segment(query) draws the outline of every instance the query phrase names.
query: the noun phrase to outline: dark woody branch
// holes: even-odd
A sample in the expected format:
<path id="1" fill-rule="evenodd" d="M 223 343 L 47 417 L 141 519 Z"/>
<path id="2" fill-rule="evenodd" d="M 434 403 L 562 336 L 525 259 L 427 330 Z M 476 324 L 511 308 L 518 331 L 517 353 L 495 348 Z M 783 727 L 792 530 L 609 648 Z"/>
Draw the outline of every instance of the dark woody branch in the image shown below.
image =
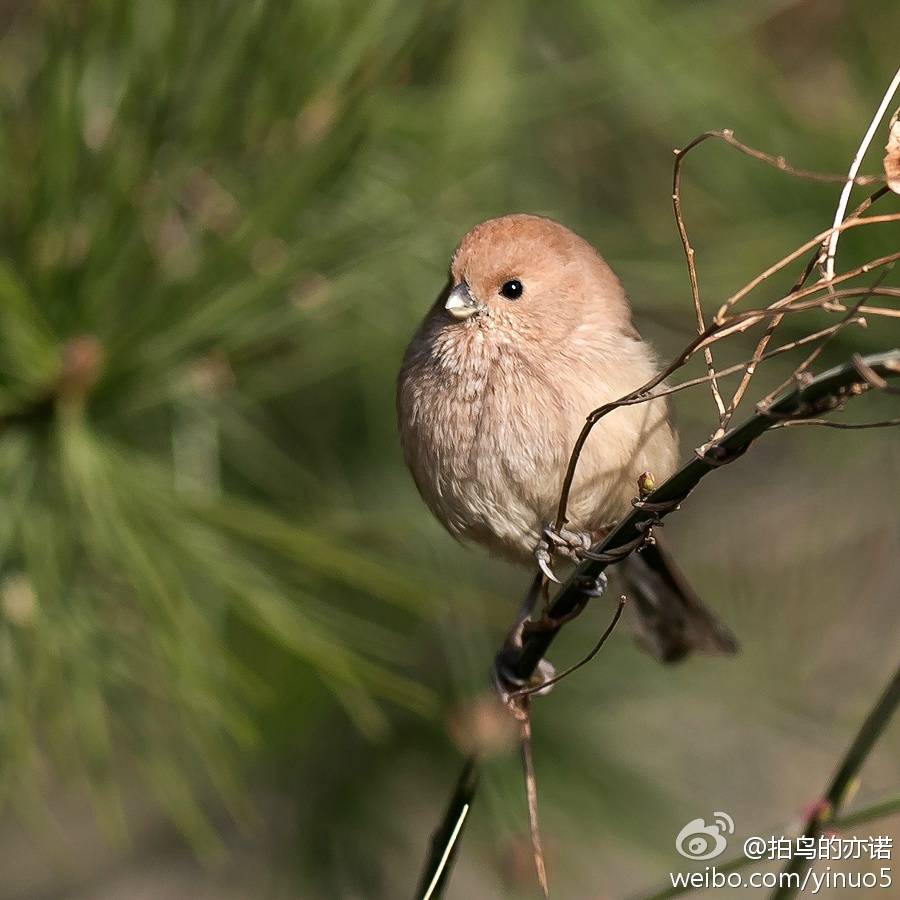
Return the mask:
<path id="1" fill-rule="evenodd" d="M 635 507 L 602 542 L 591 549 L 591 557 L 580 565 L 556 594 L 539 628 L 527 628 L 520 642 L 508 640 L 496 657 L 495 669 L 511 690 L 529 682 L 563 624 L 584 605 L 584 583 L 595 581 L 607 567 L 638 549 L 654 526 L 676 509 L 707 474 L 736 460 L 765 432 L 780 424 L 813 418 L 841 407 L 845 401 L 874 387 L 873 377 L 887 381 L 900 378 L 900 349 L 860 358 L 807 380 L 705 448 L 703 455 L 694 458 L 644 499 L 635 503 Z M 462 826 L 475 795 L 477 758 L 470 755 L 441 823 L 432 839 L 431 850 L 415 896 L 420 900 L 437 900 L 442 894 L 461 836 Z"/>
<path id="2" fill-rule="evenodd" d="M 759 411 L 743 424 L 729 431 L 719 440 L 708 447 L 702 457 L 695 457 L 634 508 L 604 540 L 590 551 L 593 557 L 579 566 L 555 596 L 547 612 L 546 628 L 529 630 L 519 647 L 509 643 L 498 655 L 498 668 L 517 681 L 528 682 L 559 630 L 553 623 L 566 618 L 583 603 L 583 585 L 586 579 L 594 580 L 610 565 L 634 551 L 643 541 L 649 529 L 675 510 L 709 472 L 733 461 L 743 454 L 760 435 L 780 423 L 811 418 L 838 407 L 849 397 L 869 387 L 856 365 L 851 362 L 823 373 L 785 395 L 763 411 Z M 863 358 L 863 363 L 882 379 L 900 378 L 900 349 Z"/>

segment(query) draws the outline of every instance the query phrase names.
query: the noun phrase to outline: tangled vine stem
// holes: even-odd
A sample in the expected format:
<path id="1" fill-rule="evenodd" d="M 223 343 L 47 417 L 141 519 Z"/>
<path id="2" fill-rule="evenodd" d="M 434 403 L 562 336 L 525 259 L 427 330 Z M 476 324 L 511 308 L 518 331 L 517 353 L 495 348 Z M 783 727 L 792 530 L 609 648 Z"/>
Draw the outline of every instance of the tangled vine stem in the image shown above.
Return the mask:
<path id="1" fill-rule="evenodd" d="M 618 561 L 637 549 L 651 527 L 677 508 L 707 474 L 737 459 L 765 432 L 786 421 L 802 421 L 836 408 L 846 400 L 871 387 L 872 375 L 885 380 L 900 378 L 900 349 L 860 358 L 811 378 L 707 447 L 703 455 L 695 457 L 634 508 L 602 542 L 590 549 L 594 557 L 581 564 L 557 593 L 549 607 L 548 618 L 553 622 L 563 622 L 583 601 L 584 578 L 596 579 L 614 560 Z M 477 757 L 468 758 L 441 823 L 432 839 L 431 849 L 416 895 L 417 900 L 437 900 L 442 894 L 476 790 Z M 530 680 L 561 627 L 551 625 L 544 629 L 527 632 L 520 644 L 507 642 L 497 655 L 496 667 L 524 683 Z"/>

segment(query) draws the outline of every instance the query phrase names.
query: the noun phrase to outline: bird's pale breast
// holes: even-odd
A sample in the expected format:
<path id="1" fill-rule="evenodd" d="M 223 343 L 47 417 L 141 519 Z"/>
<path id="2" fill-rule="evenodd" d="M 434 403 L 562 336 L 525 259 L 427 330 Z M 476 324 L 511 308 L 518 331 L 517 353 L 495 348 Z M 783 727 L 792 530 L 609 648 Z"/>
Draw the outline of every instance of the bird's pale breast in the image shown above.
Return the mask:
<path id="1" fill-rule="evenodd" d="M 590 410 L 633 389 L 653 375 L 653 360 L 645 344 L 625 335 L 577 339 L 539 353 L 488 327 L 461 329 L 455 322 L 444 325 L 426 320 L 408 349 L 398 386 L 398 410 L 403 451 L 422 496 L 439 520 L 456 536 L 480 543 L 503 555 L 528 560 L 546 523 L 554 519 L 562 481 L 572 446 Z M 618 409 L 597 425 L 584 448 L 571 494 L 568 512 L 570 527 L 594 533 L 625 513 L 637 491 L 637 476 L 650 469 L 658 479 L 666 477 L 675 466 L 676 442 L 662 400 L 649 404 Z"/>

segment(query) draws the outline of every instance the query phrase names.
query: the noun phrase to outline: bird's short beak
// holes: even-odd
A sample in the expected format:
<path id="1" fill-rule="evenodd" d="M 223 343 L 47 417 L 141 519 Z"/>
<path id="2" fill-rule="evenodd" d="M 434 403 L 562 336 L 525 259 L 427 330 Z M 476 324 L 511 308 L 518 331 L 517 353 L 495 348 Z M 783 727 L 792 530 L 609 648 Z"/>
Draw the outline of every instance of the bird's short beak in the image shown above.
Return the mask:
<path id="1" fill-rule="evenodd" d="M 454 317 L 460 319 L 465 319 L 481 311 L 482 307 L 471 294 L 467 282 L 463 280 L 451 290 L 444 305 L 446 310 Z"/>

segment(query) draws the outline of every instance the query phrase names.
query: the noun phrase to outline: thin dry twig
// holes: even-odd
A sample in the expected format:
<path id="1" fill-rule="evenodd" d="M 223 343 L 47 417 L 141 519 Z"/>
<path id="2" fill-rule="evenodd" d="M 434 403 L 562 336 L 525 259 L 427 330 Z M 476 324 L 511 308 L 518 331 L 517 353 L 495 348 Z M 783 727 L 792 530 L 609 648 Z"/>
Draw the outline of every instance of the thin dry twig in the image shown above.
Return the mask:
<path id="1" fill-rule="evenodd" d="M 696 138 L 682 149 L 676 149 L 673 171 L 672 201 L 675 218 L 687 266 L 698 334 L 703 334 L 706 328 L 699 290 L 695 261 L 695 251 L 690 243 L 681 208 L 681 170 L 683 162 L 689 152 L 708 138 L 715 136 L 714 132 L 709 132 Z M 721 421 L 725 413 L 725 406 L 718 386 L 711 346 L 706 346 L 703 351 L 709 377 L 708 382 Z"/>
<path id="2" fill-rule="evenodd" d="M 832 225 L 832 230 L 827 245 L 825 264 L 825 278 L 830 281 L 834 276 L 835 257 L 840 233 L 839 227 L 842 223 L 856 175 L 867 150 L 900 84 L 900 68 L 898 68 L 884 95 L 862 140 L 848 172 L 845 184 L 842 190 Z"/>
<path id="3" fill-rule="evenodd" d="M 754 350 L 753 355 L 745 367 L 740 382 L 729 403 L 727 409 L 720 422 L 720 429 L 727 427 L 736 410 L 744 396 L 771 339 L 785 317 L 785 313 L 780 313 L 772 318 Z"/>
<path id="4" fill-rule="evenodd" d="M 900 311 L 864 306 L 863 301 L 876 294 L 886 296 L 900 296 L 900 289 L 880 288 L 880 282 L 885 272 L 875 284 L 863 292 L 860 300 L 851 309 L 847 317 L 837 324 L 771 352 L 764 351 L 779 324 L 783 321 L 784 313 L 780 313 L 773 318 L 756 347 L 750 360 L 716 373 L 721 377 L 743 368 L 744 373 L 740 384 L 728 405 L 724 425 L 728 424 L 742 399 L 757 368 L 761 362 L 815 339 L 824 338 L 823 344 L 793 373 L 792 378 L 807 370 L 810 364 L 819 356 L 827 342 L 839 331 L 852 324 L 865 324 L 864 318 L 855 314 L 869 312 L 875 314 L 900 316 Z M 846 308 L 832 302 L 843 297 L 859 297 L 861 292 L 857 289 L 845 289 L 837 292 L 832 289 L 822 307 L 831 311 L 845 311 Z M 802 278 L 796 283 L 787 297 L 799 293 L 815 262 L 816 257 L 812 257 Z M 790 379 L 761 401 L 765 403 L 786 386 Z"/>
<path id="5" fill-rule="evenodd" d="M 519 699 L 516 704 L 519 711 L 517 715 L 520 725 L 520 737 L 522 758 L 525 781 L 530 833 L 536 874 L 544 897 L 549 900 L 550 895 L 543 846 L 539 824 L 537 802 L 537 791 L 532 749 L 531 721 L 529 711 L 529 700 L 526 696 Z"/>
<path id="6" fill-rule="evenodd" d="M 829 335 L 845 326 L 842 322 L 789 342 L 763 354 L 759 361 L 765 361 L 793 350 L 799 347 Z M 706 382 L 710 376 L 706 375 L 683 382 L 678 383 L 644 397 L 640 397 L 629 401 L 623 401 L 621 405 L 634 405 L 674 394 Z M 745 369 L 752 360 L 746 360 L 716 371 L 716 377 L 723 378 L 736 373 Z M 846 324 L 865 324 L 864 318 L 860 315 Z M 845 294 L 854 294 L 857 292 L 845 292 Z"/>
<path id="7" fill-rule="evenodd" d="M 888 273 L 889 269 L 885 268 L 878 275 L 873 283 L 860 295 L 856 301 L 846 312 L 843 318 L 828 335 L 824 337 L 816 348 L 796 367 L 787 380 L 764 397 L 757 405 L 757 409 L 764 409 L 771 404 L 779 393 L 792 383 L 799 383 L 809 370 L 813 362 L 820 356 L 834 336 L 853 322 L 858 320 L 858 313 L 864 302 L 872 296 Z M 829 303 L 834 298 L 833 290 L 829 295 Z"/>
<path id="8" fill-rule="evenodd" d="M 688 270 L 691 293 L 698 333 L 702 334 L 706 330 L 696 270 L 695 251 L 689 240 L 681 206 L 681 170 L 685 157 L 695 148 L 709 139 L 719 140 L 748 156 L 796 177 L 823 182 L 843 182 L 846 176 L 821 173 L 797 168 L 789 164 L 783 156 L 774 156 L 749 146 L 735 138 L 732 129 L 708 131 L 697 136 L 683 148 L 675 150 L 675 162 L 673 168 L 672 202 L 676 223 Z M 746 373 L 727 408 L 724 403 L 718 384 L 713 360 L 711 347 L 707 344 L 703 349 L 708 375 L 707 379 L 719 416 L 719 426 L 710 439 L 715 440 L 723 433 L 748 387 L 757 365 L 769 341 L 784 317 L 778 316 L 770 322 L 753 358 L 747 366 Z M 855 183 L 861 185 L 873 183 L 883 180 L 882 176 L 863 176 L 854 178 Z M 799 289 L 805 281 L 815 264 L 815 256 L 795 288 Z"/>
<path id="9" fill-rule="evenodd" d="M 543 692 L 560 682 L 589 662 L 598 654 L 615 629 L 621 617 L 627 599 L 625 595 L 621 595 L 612 619 L 590 652 L 580 660 L 541 684 L 523 688 L 510 695 L 510 700 L 528 696 L 537 692 Z"/>
<path id="10" fill-rule="evenodd" d="M 731 129 L 709 131 L 697 136 L 684 147 L 675 151 L 672 199 L 677 227 L 688 269 L 691 292 L 698 332 L 703 333 L 705 326 L 695 262 L 695 252 L 689 240 L 681 208 L 681 168 L 687 153 L 709 139 L 719 140 L 748 156 L 796 177 L 823 182 L 844 182 L 847 177 L 803 170 L 790 165 L 783 156 L 774 156 L 751 147 L 736 139 Z M 745 370 L 743 377 L 726 409 L 718 384 L 710 345 L 703 348 L 711 391 L 719 416 L 719 425 L 711 437 L 713 441 L 722 435 L 746 392 L 767 345 L 783 320 L 783 316 L 776 316 L 769 324 Z M 815 265 L 818 255 L 818 251 L 810 260 L 804 273 L 792 289 L 792 293 L 802 287 Z M 860 185 L 874 183 L 884 179 L 880 176 L 867 176 L 857 177 L 854 172 L 853 182 Z"/>
<path id="11" fill-rule="evenodd" d="M 766 356 L 766 347 L 784 318 L 784 315 L 778 315 L 773 318 L 755 349 L 753 355 L 744 368 L 744 373 L 740 383 L 730 401 L 726 415 L 720 419 L 720 428 L 727 426 L 740 403 L 759 364 Z M 816 264 L 817 254 L 813 254 L 809 259 L 805 268 L 789 292 L 788 296 L 795 294 L 801 290 L 806 283 Z"/>
<path id="12" fill-rule="evenodd" d="M 838 430 L 861 430 L 892 427 L 900 425 L 900 418 L 896 418 L 864 423 L 847 423 L 818 418 L 787 421 L 777 424 L 772 428 L 782 428 L 809 425 L 821 426 Z"/>
<path id="13" fill-rule="evenodd" d="M 877 276 L 873 283 L 857 300 L 847 311 L 844 317 L 837 325 L 832 333 L 825 337 L 817 347 L 797 366 L 792 374 L 792 378 L 796 380 L 809 370 L 812 364 L 821 354 L 831 340 L 853 320 L 857 317 L 858 312 L 865 301 L 871 297 L 881 284 L 894 264 L 883 269 Z"/>
<path id="14" fill-rule="evenodd" d="M 815 236 L 769 267 L 728 298 L 720 307 L 713 319 L 717 322 L 724 320 L 729 310 L 762 283 L 808 251 L 820 245 L 835 229 L 828 229 Z M 900 212 L 876 216 L 847 218 L 835 228 L 841 232 L 859 227 L 900 221 Z M 816 282 L 817 290 L 825 289 L 827 283 L 837 281 L 833 275 L 831 279 Z M 844 280 L 849 276 L 844 272 Z"/>
<path id="15" fill-rule="evenodd" d="M 832 285 L 842 283 L 883 266 L 889 265 L 900 259 L 900 251 L 875 259 L 835 277 L 830 284 L 821 280 L 807 287 L 789 293 L 765 307 L 748 310 L 742 313 L 724 317 L 719 323 L 714 320 L 707 333 L 699 343 L 699 347 L 708 341 L 718 341 L 734 334 L 744 332 L 754 325 L 770 317 L 778 315 L 783 311 L 798 312 L 814 309 L 820 309 L 828 311 L 844 311 L 843 307 L 835 305 L 833 301 L 837 294 Z M 893 311 L 869 307 L 872 314 L 893 315 Z M 827 291 L 826 296 L 809 300 L 805 299 L 823 291 Z M 690 348 L 692 354 L 698 347 L 693 341 Z"/>
<path id="16" fill-rule="evenodd" d="M 555 523 L 557 530 L 565 526 L 567 506 L 577 464 L 584 446 L 597 422 L 619 407 L 637 402 L 645 402 L 653 397 L 650 392 L 688 362 L 696 352 L 708 343 L 746 330 L 766 318 L 788 312 L 796 312 L 823 307 L 829 299 L 824 297 L 805 299 L 827 288 L 826 282 L 820 281 L 782 297 L 765 308 L 749 310 L 737 314 L 718 316 L 698 335 L 659 373 L 637 389 L 592 411 L 587 417 L 572 449 L 562 484 Z M 865 273 L 900 260 L 900 251 L 871 260 L 833 279 L 832 285 L 844 282 Z M 900 213 L 845 221 L 842 227 L 850 227 L 855 224 L 879 221 L 891 222 L 900 220 Z M 819 239 L 814 238 L 788 256 L 795 259 L 819 243 Z M 773 274 L 776 268 L 770 267 L 769 273 Z M 755 282 L 762 283 L 758 277 Z"/>
<path id="17" fill-rule="evenodd" d="M 802 179 L 825 183 L 842 183 L 846 181 L 846 175 L 840 174 L 822 173 L 795 167 L 788 163 L 782 155 L 776 156 L 749 146 L 735 138 L 732 129 L 706 131 L 701 137 L 705 139 L 714 138 L 722 141 L 747 156 L 762 162 L 789 175 Z M 884 180 L 884 176 L 875 175 L 871 176 L 858 176 L 854 177 L 854 183 L 861 186 L 876 183 Z"/>
<path id="18" fill-rule="evenodd" d="M 864 305 L 860 307 L 860 312 L 864 315 L 870 315 L 893 318 L 900 318 L 900 310 L 896 309 Z"/>
<path id="19" fill-rule="evenodd" d="M 829 293 L 829 302 L 822 307 L 827 310 L 841 312 L 846 309 L 841 304 L 830 302 L 849 296 L 859 296 L 860 290 L 856 288 L 842 289 Z M 900 298 L 900 288 L 894 287 L 876 286 L 871 289 L 872 295 L 896 298 Z M 869 309 L 880 309 L 882 308 L 865 307 Z M 861 312 L 864 308 L 860 307 Z"/>
<path id="20" fill-rule="evenodd" d="M 820 291 L 827 290 L 828 294 L 822 299 L 822 309 L 829 309 L 828 305 L 837 294 L 832 287 L 882 267 L 891 265 L 900 259 L 900 252 L 896 252 L 870 260 L 863 264 L 834 277 L 830 283 L 820 280 L 810 285 L 782 298 L 770 305 L 767 309 L 783 308 L 797 300 L 802 300 Z"/>
<path id="21" fill-rule="evenodd" d="M 869 366 L 858 352 L 851 357 L 851 361 L 857 371 L 866 382 L 870 386 L 885 393 L 900 395 L 900 388 L 894 387 L 888 384 L 889 383 Z"/>

